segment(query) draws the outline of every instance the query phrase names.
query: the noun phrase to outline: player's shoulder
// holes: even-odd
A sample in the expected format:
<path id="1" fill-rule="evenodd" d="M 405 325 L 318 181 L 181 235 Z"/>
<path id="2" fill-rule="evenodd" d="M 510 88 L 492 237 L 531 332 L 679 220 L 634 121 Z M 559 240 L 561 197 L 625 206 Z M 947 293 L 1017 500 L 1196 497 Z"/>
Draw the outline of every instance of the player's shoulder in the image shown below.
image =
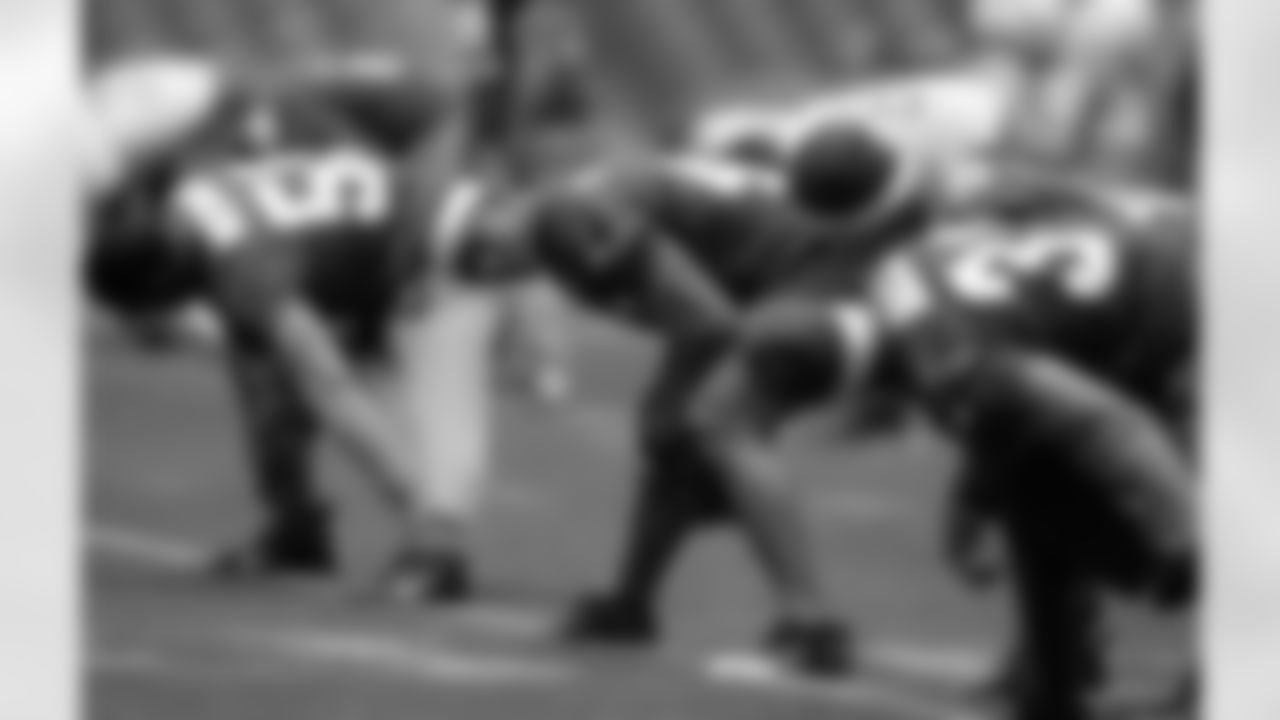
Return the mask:
<path id="1" fill-rule="evenodd" d="M 656 157 L 650 161 L 651 182 L 664 184 L 674 191 L 720 199 L 733 199 L 781 195 L 783 189 L 783 178 L 779 171 L 724 155 L 699 152 L 679 152 Z"/>

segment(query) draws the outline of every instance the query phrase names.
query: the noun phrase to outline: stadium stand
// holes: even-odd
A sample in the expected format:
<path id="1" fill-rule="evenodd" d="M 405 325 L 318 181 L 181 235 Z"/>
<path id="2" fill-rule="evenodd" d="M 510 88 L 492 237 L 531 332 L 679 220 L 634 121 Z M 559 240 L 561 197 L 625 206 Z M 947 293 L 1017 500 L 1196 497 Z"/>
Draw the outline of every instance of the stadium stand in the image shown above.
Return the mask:
<path id="1" fill-rule="evenodd" d="M 621 3 L 596 0 L 554 0 L 545 6 L 561 25 L 557 31 L 574 35 L 590 55 L 598 93 L 623 124 L 653 133 L 684 133 L 691 118 L 708 107 L 802 92 L 865 77 L 925 68 L 945 67 L 964 54 L 969 44 L 962 16 L 964 3 L 947 0 L 630 0 Z M 447 0 L 91 0 L 88 15 L 89 57 L 103 58 L 133 51 L 163 49 L 202 52 L 245 61 L 284 59 L 334 50 L 382 47 L 447 62 L 450 44 L 443 29 Z M 1157 142 L 1177 149 L 1161 152 L 1152 172 L 1163 177 L 1176 176 L 1178 186 L 1188 185 L 1194 137 L 1160 137 Z M 1190 128 L 1171 129 L 1172 135 L 1194 135 Z M 1180 117 L 1192 114 L 1182 109 L 1170 113 Z"/>
<path id="2" fill-rule="evenodd" d="M 949 59 L 963 43 L 952 8 L 943 0 L 633 0 L 623 3 L 594 0 L 561 0 L 581 35 L 588 38 L 606 81 L 618 89 L 619 101 L 633 108 L 644 108 L 652 121 L 716 98 L 774 84 L 813 84 L 890 68 L 897 69 Z M 88 11 L 90 57 L 103 58 L 131 51 L 162 49 L 210 52 L 229 57 L 255 60 L 379 44 L 415 51 L 438 41 L 444 0 L 92 0 Z"/>

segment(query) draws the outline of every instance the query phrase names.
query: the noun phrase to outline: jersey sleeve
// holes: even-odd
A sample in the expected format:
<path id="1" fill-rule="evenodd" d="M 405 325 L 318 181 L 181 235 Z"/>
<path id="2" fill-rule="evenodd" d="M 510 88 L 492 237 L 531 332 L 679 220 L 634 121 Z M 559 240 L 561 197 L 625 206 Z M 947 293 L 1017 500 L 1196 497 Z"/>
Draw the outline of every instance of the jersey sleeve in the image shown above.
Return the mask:
<path id="1" fill-rule="evenodd" d="M 564 194 L 541 203 L 530 220 L 533 244 L 544 265 L 572 292 L 587 302 L 598 303 L 611 301 L 633 288 L 643 267 L 644 255 L 652 240 L 651 230 L 642 218 L 618 199 L 584 195 Z"/>

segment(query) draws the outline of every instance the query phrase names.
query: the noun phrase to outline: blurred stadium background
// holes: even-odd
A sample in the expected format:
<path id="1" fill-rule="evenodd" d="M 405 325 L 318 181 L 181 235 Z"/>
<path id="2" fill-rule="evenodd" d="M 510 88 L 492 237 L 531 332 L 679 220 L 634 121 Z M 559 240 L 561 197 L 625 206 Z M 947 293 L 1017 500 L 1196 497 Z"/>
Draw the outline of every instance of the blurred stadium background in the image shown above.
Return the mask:
<path id="1" fill-rule="evenodd" d="M 634 0 L 622 1 L 566 0 L 544 5 L 538 25 L 541 32 L 561 33 L 567 42 L 582 43 L 595 60 L 596 79 L 621 115 L 656 123 L 716 98 L 839 81 L 890 71 L 939 66 L 964 55 L 967 42 L 960 17 L 965 3 L 936 0 Z M 440 34 L 448 0 L 92 0 L 89 4 L 89 42 L 93 59 L 144 50 L 169 49 L 203 52 L 245 61 L 303 57 L 331 51 L 391 48 L 410 53 L 437 52 L 449 44 Z"/>
<path id="2" fill-rule="evenodd" d="M 537 52 L 573 50 L 589 55 L 593 92 L 616 127 L 645 131 L 682 131 L 697 113 L 728 102 L 812 92 L 890 75 L 950 68 L 973 55 L 975 42 L 969 21 L 971 3 L 954 0 L 563 0 L 541 4 L 528 30 L 540 36 L 530 63 L 537 73 Z M 137 52 L 173 50 L 211 54 L 238 63 L 289 61 L 335 52 L 389 50 L 445 67 L 453 57 L 446 19 L 453 0 L 90 0 L 86 41 L 94 61 Z M 1185 185 L 1191 172 L 1195 75 L 1183 38 L 1169 38 L 1183 49 L 1170 54 L 1176 79 L 1154 102 L 1168 109 L 1166 156 L 1152 162 L 1155 173 Z M 1185 18 L 1194 17 L 1186 0 L 1157 0 Z"/>

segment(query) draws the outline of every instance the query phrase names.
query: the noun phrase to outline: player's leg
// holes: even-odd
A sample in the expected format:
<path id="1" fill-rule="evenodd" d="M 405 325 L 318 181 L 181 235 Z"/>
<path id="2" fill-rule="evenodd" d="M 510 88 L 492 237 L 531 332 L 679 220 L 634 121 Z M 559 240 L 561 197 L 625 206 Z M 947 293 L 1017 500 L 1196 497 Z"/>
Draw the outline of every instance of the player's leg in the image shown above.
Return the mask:
<path id="1" fill-rule="evenodd" d="M 1014 431 L 1029 450 L 1071 472 L 1057 475 L 1061 481 L 1079 485 L 1079 493 L 1100 499 L 1130 532 L 1149 562 L 1143 569 L 1146 581 L 1154 583 L 1153 592 L 1173 597 L 1189 591 L 1190 572 L 1199 541 L 1196 524 L 1194 471 L 1188 455 L 1165 423 L 1106 383 L 1052 357 L 1022 352 L 994 363 L 987 378 L 983 425 L 990 434 L 988 447 L 1011 442 Z"/>
<path id="2" fill-rule="evenodd" d="M 215 558 L 214 571 L 235 575 L 280 572 L 325 572 L 333 569 L 337 561 L 330 509 L 319 493 L 311 462 L 317 433 L 316 422 L 305 409 L 288 378 L 267 354 L 251 350 L 234 348 L 228 353 L 230 374 L 246 438 L 251 476 L 262 514 L 260 529 L 249 539 L 222 552 Z"/>
<path id="3" fill-rule="evenodd" d="M 392 330 L 393 378 L 384 378 L 385 396 L 405 424 L 406 439 L 417 452 L 422 482 L 413 492 L 420 529 L 417 547 L 409 549 L 396 573 L 401 577 L 392 579 L 406 592 L 422 600 L 457 601 L 471 594 L 473 582 L 469 553 L 470 536 L 487 497 L 493 451 L 491 354 L 496 318 L 496 299 L 486 291 L 451 283 L 439 289 L 428 311 L 403 313 L 395 318 Z"/>
<path id="4" fill-rule="evenodd" d="M 1013 473 L 1004 479 L 1011 527 L 1022 536 L 1010 540 L 1012 553 L 1034 554 L 1039 547 L 1050 548 L 1055 536 L 1062 547 L 1042 551 L 1060 557 L 1052 562 L 1071 567 L 1092 594 L 1117 587 L 1140 592 L 1168 606 L 1186 603 L 1194 591 L 1196 538 L 1190 464 L 1169 430 L 1152 414 L 1102 382 L 1066 364 L 1043 355 L 1019 354 L 993 364 L 987 377 L 984 407 L 971 431 L 987 434 L 983 448 L 1018 448 L 1027 460 L 1022 478 Z M 1054 639 L 1055 627 L 1026 622 L 1023 633 L 1048 633 L 1048 640 L 1022 639 L 1037 656 L 1031 665 L 1042 675 L 1041 664 L 1060 668 L 1055 675 L 1071 682 L 1048 688 L 1049 695 L 1087 691 L 1086 681 L 1097 677 L 1101 649 L 1072 645 L 1065 639 Z M 1032 589 L 1032 581 L 1022 577 L 1020 594 L 1043 594 L 1052 610 L 1053 597 L 1063 592 Z M 1078 679 L 1072 673 L 1073 659 L 1083 651 L 1093 654 Z M 1050 613 L 1029 598 L 1024 598 L 1024 613 Z M 1033 542 L 1036 527 L 1052 528 L 1051 536 Z M 1018 572 L 1034 578 L 1037 569 L 1019 567 Z M 1097 638 L 1077 627 L 1065 632 Z M 1064 580 L 1050 578 L 1044 584 L 1061 584 Z M 1067 618 L 1067 608 L 1055 611 Z"/>
<path id="5" fill-rule="evenodd" d="M 1039 479 L 1032 475 L 1017 479 L 1019 492 L 1013 492 L 1003 514 L 1014 588 L 1016 646 L 1021 665 L 1009 695 L 1016 720 L 1086 720 L 1091 695 L 1103 677 L 1099 594 L 1078 554 L 1072 549 L 1051 501 L 1031 488 Z"/>
<path id="6" fill-rule="evenodd" d="M 825 674 L 843 672 L 849 667 L 847 632 L 829 605 L 812 543 L 810 521 L 797 488 L 788 481 L 781 460 L 779 442 L 786 423 L 800 413 L 836 396 L 843 375 L 838 332 L 824 305 L 801 298 L 781 298 L 755 310 L 747 321 L 742 345 L 724 357 L 702 388 L 693 411 L 705 453 L 730 494 L 752 551 L 761 564 L 778 602 L 779 621 L 771 639 L 771 649 L 801 670 Z"/>
<path id="7" fill-rule="evenodd" d="M 685 404 L 715 358 L 702 349 L 668 348 L 639 407 L 639 482 L 625 537 L 623 555 L 617 578 L 606 593 L 588 600 L 573 611 L 566 629 L 569 636 L 581 640 L 624 642 L 643 642 L 651 640 L 657 632 L 657 610 L 664 584 L 686 544 L 697 531 L 725 518 L 728 508 L 722 489 L 710 473 L 700 450 L 683 421 Z"/>

